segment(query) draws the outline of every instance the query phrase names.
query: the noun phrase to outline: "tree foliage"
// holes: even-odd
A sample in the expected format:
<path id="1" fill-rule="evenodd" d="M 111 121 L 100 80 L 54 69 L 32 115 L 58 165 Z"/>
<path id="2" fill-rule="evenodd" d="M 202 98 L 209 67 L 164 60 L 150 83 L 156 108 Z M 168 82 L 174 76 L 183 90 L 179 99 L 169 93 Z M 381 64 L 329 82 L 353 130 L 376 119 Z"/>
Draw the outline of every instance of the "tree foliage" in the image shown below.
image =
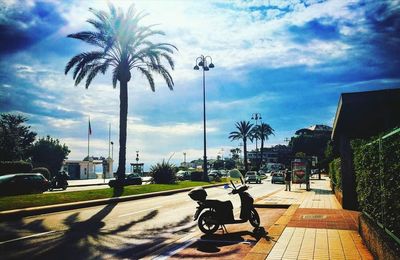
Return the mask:
<path id="1" fill-rule="evenodd" d="M 244 164 L 246 172 L 248 170 L 247 153 L 247 142 L 248 140 L 252 141 L 254 137 L 252 130 L 253 124 L 252 124 L 248 121 L 240 121 L 235 124 L 237 131 L 234 131 L 229 134 L 229 139 L 234 140 L 241 140 L 243 141 L 244 159 Z"/>
<path id="2" fill-rule="evenodd" d="M 91 9 L 90 10 L 95 17 L 86 21 L 94 27 L 95 31 L 84 31 L 68 35 L 68 37 L 80 40 L 95 46 L 95 50 L 81 53 L 73 57 L 68 63 L 65 68 L 65 75 L 73 68 L 73 77 L 76 86 L 86 77 L 85 87 L 88 88 L 94 78 L 100 73 L 105 74 L 110 67 L 112 68 L 112 84 L 115 89 L 119 80 L 120 92 L 120 116 L 119 139 L 119 154 L 117 174 L 117 179 L 125 178 L 126 149 L 127 127 L 128 99 L 128 83 L 132 77 L 131 70 L 145 76 L 152 91 L 155 91 L 155 82 L 154 75 L 160 75 L 172 91 L 174 83 L 168 68 L 174 69 L 174 62 L 171 55 L 178 49 L 174 46 L 167 43 L 155 43 L 151 41 L 151 37 L 158 37 L 164 35 L 163 31 L 153 30 L 153 26 L 141 26 L 141 21 L 146 15 L 141 12 L 137 13 L 132 4 L 125 12 L 120 8 L 116 8 L 110 4 L 108 12 Z"/>
<path id="3" fill-rule="evenodd" d="M 330 139 L 330 135 L 317 134 L 315 135 L 302 135 L 294 137 L 291 139 L 290 144 L 292 148 L 293 153 L 302 152 L 306 154 L 308 156 L 316 156 L 320 159 L 325 157 L 325 150 Z"/>
<path id="4" fill-rule="evenodd" d="M 219 170 L 224 168 L 224 161 L 219 159 L 220 160 L 216 160 L 213 164 L 213 169 Z"/>
<path id="5" fill-rule="evenodd" d="M 35 142 L 30 151 L 32 163 L 34 167 L 43 167 L 47 168 L 50 172 L 53 177 L 60 169 L 64 160 L 65 160 L 70 152 L 69 148 L 65 144 L 61 144 L 58 139 L 54 139 L 49 136 L 45 138 L 41 138 Z"/>
<path id="6" fill-rule="evenodd" d="M 28 157 L 28 153 L 29 149 L 34 141 L 37 134 L 29 129 L 31 127 L 24 124 L 29 120 L 27 118 L 21 115 L 9 114 L 0 114 L 0 161 L 9 161 L 26 160 Z"/>
<path id="7" fill-rule="evenodd" d="M 274 135 L 274 129 L 268 124 L 263 122 L 263 123 L 260 125 L 255 126 L 252 130 L 254 138 L 261 140 L 260 157 L 260 158 L 256 167 L 258 171 L 260 169 L 263 158 L 263 153 L 265 141 L 267 141 L 270 135 Z"/>

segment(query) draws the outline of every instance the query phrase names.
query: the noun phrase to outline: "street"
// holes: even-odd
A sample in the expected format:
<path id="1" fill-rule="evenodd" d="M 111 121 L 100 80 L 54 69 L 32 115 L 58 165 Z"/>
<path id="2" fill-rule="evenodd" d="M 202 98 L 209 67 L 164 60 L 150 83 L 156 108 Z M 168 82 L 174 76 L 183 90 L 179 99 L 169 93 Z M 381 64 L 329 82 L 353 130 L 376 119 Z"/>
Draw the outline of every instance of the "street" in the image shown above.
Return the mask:
<path id="1" fill-rule="evenodd" d="M 187 192 L 182 192 L 174 195 L 157 197 L 133 201 L 54 213 L 24 218 L 19 220 L 0 223 L 1 232 L 0 237 L 0 248 L 3 259 L 40 258 L 48 259 L 93 258 L 126 258 L 135 259 L 149 255 L 163 246 L 172 244 L 178 240 L 198 233 L 197 223 L 193 221 L 193 215 L 197 204 L 188 197 Z M 255 198 L 263 196 L 282 188 L 283 185 L 271 184 L 269 180 L 264 180 L 263 184 L 250 184 L 249 193 Z M 227 194 L 230 191 L 221 187 L 206 189 L 209 198 L 232 201 L 236 211 L 240 206 L 239 196 Z"/>

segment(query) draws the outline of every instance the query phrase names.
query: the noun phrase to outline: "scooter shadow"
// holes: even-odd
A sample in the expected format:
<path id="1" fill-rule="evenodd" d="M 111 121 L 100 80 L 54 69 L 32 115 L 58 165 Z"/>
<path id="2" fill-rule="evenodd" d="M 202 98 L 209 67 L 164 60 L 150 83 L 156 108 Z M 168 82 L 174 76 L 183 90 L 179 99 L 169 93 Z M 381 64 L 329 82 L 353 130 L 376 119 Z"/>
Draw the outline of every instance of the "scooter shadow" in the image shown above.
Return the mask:
<path id="1" fill-rule="evenodd" d="M 262 238 L 268 239 L 267 232 L 265 232 L 264 228 L 253 229 L 253 232 L 249 231 L 226 232 L 209 235 L 203 235 L 199 241 L 197 249 L 199 251 L 209 253 L 215 253 L 219 252 L 221 247 L 228 246 L 241 243 L 246 242 L 253 244 L 258 243 L 256 242 Z M 222 231 L 217 231 L 220 232 Z"/>

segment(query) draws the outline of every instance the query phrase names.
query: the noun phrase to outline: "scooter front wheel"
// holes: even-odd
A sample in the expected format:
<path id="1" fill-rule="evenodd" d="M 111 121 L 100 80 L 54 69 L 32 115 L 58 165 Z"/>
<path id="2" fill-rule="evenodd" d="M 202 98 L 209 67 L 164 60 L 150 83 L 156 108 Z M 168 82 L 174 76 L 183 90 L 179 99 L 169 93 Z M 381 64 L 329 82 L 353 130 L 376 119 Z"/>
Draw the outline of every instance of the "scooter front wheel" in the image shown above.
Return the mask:
<path id="1" fill-rule="evenodd" d="M 217 223 L 216 213 L 214 211 L 208 210 L 201 214 L 198 221 L 198 225 L 201 231 L 204 233 L 209 235 L 214 233 L 218 230 L 219 226 Z"/>
<path id="2" fill-rule="evenodd" d="M 260 225 L 260 218 L 257 211 L 253 208 L 254 209 L 251 209 L 249 221 L 250 223 L 253 227 L 258 228 Z"/>

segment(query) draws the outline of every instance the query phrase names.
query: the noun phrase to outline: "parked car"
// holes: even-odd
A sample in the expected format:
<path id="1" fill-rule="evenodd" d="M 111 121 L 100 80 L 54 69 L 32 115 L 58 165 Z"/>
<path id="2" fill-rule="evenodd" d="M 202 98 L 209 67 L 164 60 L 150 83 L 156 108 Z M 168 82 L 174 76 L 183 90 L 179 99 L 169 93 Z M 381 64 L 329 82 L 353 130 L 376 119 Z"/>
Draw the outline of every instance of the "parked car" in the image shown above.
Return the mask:
<path id="1" fill-rule="evenodd" d="M 261 183 L 261 177 L 259 173 L 255 171 L 248 171 L 245 175 L 245 183 L 255 182 L 256 183 Z"/>
<path id="2" fill-rule="evenodd" d="M 0 195 L 17 195 L 21 194 L 42 193 L 49 189 L 50 183 L 42 174 L 38 173 L 19 173 L 15 174 L 11 174 L 0 176 Z"/>
<path id="3" fill-rule="evenodd" d="M 271 183 L 285 183 L 285 181 L 284 174 L 280 172 L 276 172 L 272 174 Z"/>
<path id="4" fill-rule="evenodd" d="M 142 183 L 142 178 L 136 173 L 131 173 L 125 176 L 127 177 L 125 178 L 122 186 L 135 185 L 141 185 Z M 113 188 L 115 186 L 116 182 L 116 180 L 110 180 L 108 184 L 109 184 L 109 186 Z"/>
<path id="5" fill-rule="evenodd" d="M 217 170 L 211 170 L 208 174 L 209 180 L 211 181 L 216 180 L 218 181 L 221 177 L 222 176 L 220 172 Z"/>
<path id="6" fill-rule="evenodd" d="M 191 173 L 188 171 L 178 171 L 176 175 L 177 179 L 181 181 L 186 180 L 190 180 L 191 178 Z"/>
<path id="7" fill-rule="evenodd" d="M 221 177 L 228 177 L 228 171 L 226 170 L 220 170 Z"/>

